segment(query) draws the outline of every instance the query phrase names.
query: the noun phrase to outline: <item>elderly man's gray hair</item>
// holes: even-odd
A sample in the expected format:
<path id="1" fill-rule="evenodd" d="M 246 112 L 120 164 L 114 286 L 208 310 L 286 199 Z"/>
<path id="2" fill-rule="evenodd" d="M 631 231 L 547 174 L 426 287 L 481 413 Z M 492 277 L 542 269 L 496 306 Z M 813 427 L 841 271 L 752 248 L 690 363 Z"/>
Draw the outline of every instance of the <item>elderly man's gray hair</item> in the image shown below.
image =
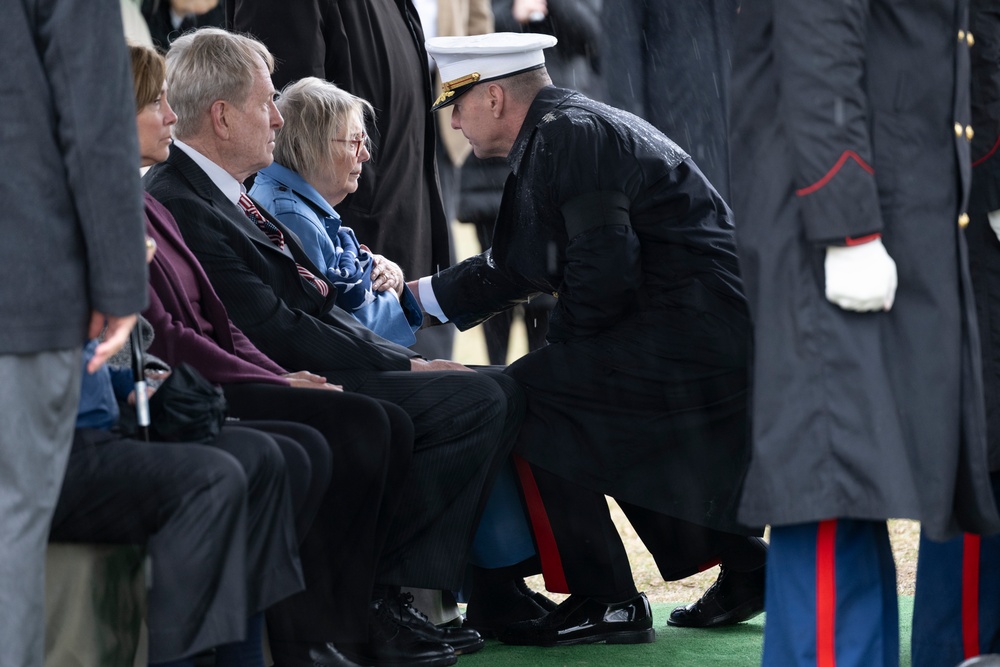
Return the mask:
<path id="1" fill-rule="evenodd" d="M 274 69 L 274 58 L 264 44 L 249 37 L 214 28 L 204 28 L 187 33 L 174 41 L 166 56 L 167 66 L 167 80 L 171 105 L 178 117 L 174 132 L 182 140 L 199 132 L 207 111 L 216 100 L 223 100 L 240 107 L 245 102 L 253 85 L 254 73 L 262 62 L 271 74 Z"/>

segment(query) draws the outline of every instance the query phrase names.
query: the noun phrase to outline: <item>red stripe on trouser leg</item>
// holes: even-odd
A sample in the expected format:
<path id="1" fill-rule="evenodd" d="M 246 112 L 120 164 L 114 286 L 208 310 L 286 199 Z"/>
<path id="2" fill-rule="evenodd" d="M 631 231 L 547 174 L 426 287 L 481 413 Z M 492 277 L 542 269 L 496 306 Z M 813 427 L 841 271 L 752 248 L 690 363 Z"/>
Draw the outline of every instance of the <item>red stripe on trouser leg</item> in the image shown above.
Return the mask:
<path id="1" fill-rule="evenodd" d="M 541 564 L 547 591 L 570 594 L 554 534 L 535 479 L 529 463 L 521 457 L 515 455 L 513 458 L 521 484 Z"/>
<path id="2" fill-rule="evenodd" d="M 818 526 L 816 552 L 816 643 L 817 667 L 836 667 L 835 637 L 836 615 L 836 569 L 835 549 L 837 520 L 821 521 Z"/>
<path id="3" fill-rule="evenodd" d="M 964 654 L 966 659 L 979 655 L 979 590 L 980 568 L 980 544 L 981 540 L 979 535 L 965 534 L 963 542 L 962 585 L 961 608 L 962 635 Z"/>

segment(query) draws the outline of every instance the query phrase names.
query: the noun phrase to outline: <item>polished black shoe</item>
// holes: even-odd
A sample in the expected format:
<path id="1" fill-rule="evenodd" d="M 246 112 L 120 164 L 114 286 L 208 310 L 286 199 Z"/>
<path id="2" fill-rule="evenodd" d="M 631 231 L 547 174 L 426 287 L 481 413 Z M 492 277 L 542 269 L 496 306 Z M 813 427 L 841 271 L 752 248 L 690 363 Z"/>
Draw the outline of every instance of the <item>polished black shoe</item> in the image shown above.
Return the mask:
<path id="1" fill-rule="evenodd" d="M 429 640 L 407 627 L 395 618 L 386 600 L 378 600 L 371 603 L 370 609 L 368 642 L 363 644 L 344 644 L 340 646 L 343 653 L 356 662 L 377 667 L 445 667 L 455 664 L 457 657 L 454 649 L 447 643 Z"/>
<path id="2" fill-rule="evenodd" d="M 437 626 L 430 622 L 427 616 L 412 606 L 413 596 L 408 593 L 402 593 L 395 598 L 386 600 L 387 607 L 392 614 L 395 620 L 425 639 L 450 645 L 454 650 L 456 655 L 473 653 L 483 648 L 485 642 L 482 636 L 474 628 L 462 626 L 457 627 L 445 625 Z"/>
<path id="3" fill-rule="evenodd" d="M 474 629 L 482 636 L 488 638 L 496 637 L 509 626 L 515 623 L 539 619 L 545 616 L 550 610 L 543 608 L 530 596 L 521 594 L 504 600 L 491 599 L 488 604 L 478 604 L 475 596 L 469 603 L 467 607 L 465 626 Z"/>
<path id="4" fill-rule="evenodd" d="M 736 624 L 750 619 L 764 612 L 765 566 L 749 572 L 739 572 L 721 568 L 717 579 L 695 603 L 675 608 L 670 614 L 667 623 L 672 626 L 694 628 L 712 628 Z"/>
<path id="5" fill-rule="evenodd" d="M 604 603 L 587 597 L 572 595 L 551 612 L 539 619 L 512 624 L 499 633 L 499 640 L 508 644 L 538 646 L 556 646 L 591 643 L 626 644 L 650 643 L 655 640 L 655 632 L 652 627 L 652 613 L 646 596 L 641 593 L 634 598 L 618 603 Z"/>
<path id="6" fill-rule="evenodd" d="M 274 667 L 362 667 L 359 663 L 350 660 L 331 643 L 279 642 L 271 642 L 269 646 L 274 663 Z"/>

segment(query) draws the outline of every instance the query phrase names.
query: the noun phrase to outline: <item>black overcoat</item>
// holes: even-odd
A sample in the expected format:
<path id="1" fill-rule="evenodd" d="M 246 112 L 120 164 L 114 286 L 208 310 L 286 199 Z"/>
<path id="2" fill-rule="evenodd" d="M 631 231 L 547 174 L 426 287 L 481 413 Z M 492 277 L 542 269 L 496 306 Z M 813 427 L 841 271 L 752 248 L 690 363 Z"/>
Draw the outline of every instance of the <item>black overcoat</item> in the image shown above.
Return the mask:
<path id="1" fill-rule="evenodd" d="M 953 0 L 866 0 L 855 2 L 820 0 L 759 0 L 742 3 L 734 57 L 732 136 L 734 208 L 742 271 L 755 329 L 753 456 L 738 516 L 751 525 L 800 523 L 840 517 L 868 520 L 902 517 L 918 519 L 930 537 L 946 537 L 958 530 L 997 530 L 1000 526 L 988 487 L 978 338 L 962 227 L 969 179 L 969 44 L 966 2 Z M 891 311 L 860 314 L 843 310 L 824 299 L 824 248 L 877 231 L 897 265 L 899 285 Z"/>
<path id="2" fill-rule="evenodd" d="M 433 277 L 433 289 L 441 307 L 460 329 L 468 328 L 534 294 L 549 292 L 558 296 L 549 324 L 549 345 L 526 355 L 507 369 L 526 389 L 529 409 L 519 437 L 520 453 L 533 463 L 587 487 L 654 510 L 715 527 L 728 527 L 747 457 L 747 368 L 749 332 L 728 207 L 681 149 L 645 121 L 567 90 L 548 86 L 537 95 L 508 158 L 513 174 L 508 178 L 490 250 Z"/>

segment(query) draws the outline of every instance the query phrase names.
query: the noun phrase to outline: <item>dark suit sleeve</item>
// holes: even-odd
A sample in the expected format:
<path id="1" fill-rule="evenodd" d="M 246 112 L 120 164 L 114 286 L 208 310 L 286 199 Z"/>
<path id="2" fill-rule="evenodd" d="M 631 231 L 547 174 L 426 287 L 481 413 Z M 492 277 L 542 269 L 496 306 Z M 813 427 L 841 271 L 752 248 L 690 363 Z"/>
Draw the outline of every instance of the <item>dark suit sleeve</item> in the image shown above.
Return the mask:
<path id="1" fill-rule="evenodd" d="M 142 193 L 135 167 L 138 148 L 135 127 L 134 97 L 118 2 L 107 0 L 45 0 L 37 3 L 38 29 L 34 40 L 49 80 L 33 84 L 50 88 L 54 104 L 52 112 L 71 196 L 82 231 L 87 258 L 90 301 L 93 308 L 110 315 L 125 315 L 139 312 L 146 304 L 146 272 L 143 247 Z M 34 163 L 23 167 L 30 173 Z"/>
<path id="2" fill-rule="evenodd" d="M 318 370 L 322 371 L 355 370 L 385 371 L 410 369 L 408 350 L 390 344 L 377 345 L 297 308 L 290 307 L 261 277 L 269 269 L 251 242 L 226 219 L 221 218 L 204 202 L 183 198 L 167 199 L 162 202 L 177 220 L 185 240 L 205 270 L 234 323 L 267 357 L 289 370 Z"/>
<path id="3" fill-rule="evenodd" d="M 232 382 L 255 382 L 288 385 L 287 381 L 271 370 L 260 367 L 227 352 L 206 336 L 190 328 L 167 312 L 156 292 L 151 290 L 149 307 L 142 314 L 151 324 L 156 333 L 149 351 L 172 366 L 185 362 L 194 367 L 213 383 L 220 384 Z"/>
<path id="4" fill-rule="evenodd" d="M 467 259 L 432 276 L 432 286 L 438 303 L 451 322 L 461 331 L 467 330 L 487 320 L 494 315 L 525 301 L 529 296 L 539 293 L 536 289 L 504 273 L 492 259 L 489 250 Z"/>
<path id="5" fill-rule="evenodd" d="M 843 243 L 844 239 L 881 231 L 883 225 L 873 167 L 873 151 L 869 129 L 869 102 L 866 92 L 866 40 L 870 1 L 832 2 L 828 0 L 774 0 L 773 53 L 776 71 L 780 73 L 779 88 L 784 94 L 776 110 L 787 132 L 791 145 L 796 190 L 806 237 L 815 243 Z M 888 85 L 889 82 L 867 81 L 869 86 Z"/>

